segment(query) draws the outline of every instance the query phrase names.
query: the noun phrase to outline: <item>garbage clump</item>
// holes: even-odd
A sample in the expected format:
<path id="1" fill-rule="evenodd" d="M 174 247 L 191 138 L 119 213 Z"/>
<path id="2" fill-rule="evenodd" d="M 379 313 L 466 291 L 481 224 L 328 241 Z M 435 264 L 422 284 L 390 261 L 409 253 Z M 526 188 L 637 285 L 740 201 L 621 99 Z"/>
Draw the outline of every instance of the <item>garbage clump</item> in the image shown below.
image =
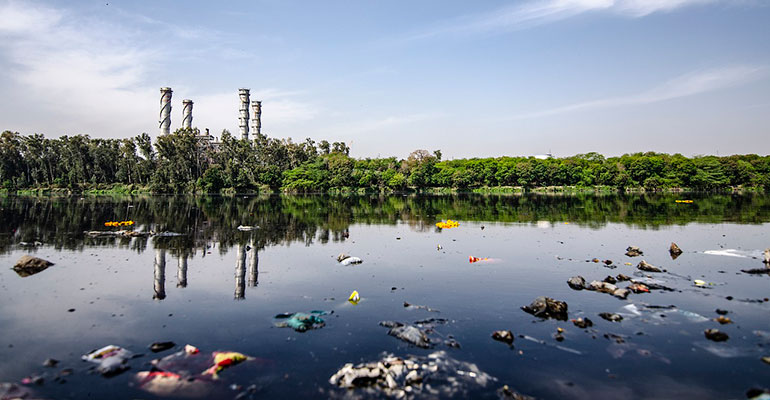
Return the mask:
<path id="1" fill-rule="evenodd" d="M 627 247 L 625 255 L 629 257 L 634 257 L 643 255 L 643 251 L 641 251 L 639 247 L 635 246 L 631 246 Z"/>
<path id="2" fill-rule="evenodd" d="M 133 354 L 127 350 L 115 345 L 107 345 L 107 346 L 94 350 L 89 353 L 82 356 L 82 359 L 86 361 L 98 364 L 95 370 L 104 376 L 109 377 L 122 373 L 130 368 L 126 363 L 128 359 L 132 358 Z"/>
<path id="3" fill-rule="evenodd" d="M 717 323 L 718 322 L 723 325 L 733 323 L 733 321 L 728 317 L 726 317 L 722 315 L 721 315 L 714 319 Z"/>
<path id="4" fill-rule="evenodd" d="M 295 313 L 284 313 L 276 315 L 274 318 L 282 321 L 274 323 L 276 327 L 288 327 L 293 329 L 298 332 L 304 332 L 313 329 L 319 329 L 325 326 L 325 321 L 320 316 L 329 314 L 325 311 L 314 310 L 309 313 L 303 313 L 299 312 Z"/>
<path id="5" fill-rule="evenodd" d="M 619 288 L 613 284 L 603 281 L 593 281 L 584 289 L 588 290 L 611 294 L 616 297 L 622 299 L 626 299 L 630 291 L 626 289 Z"/>
<path id="6" fill-rule="evenodd" d="M 566 302 L 555 300 L 549 297 L 539 296 L 528 306 L 522 306 L 521 309 L 528 313 L 544 319 L 549 318 L 566 321 L 568 318 L 568 306 Z"/>
<path id="7" fill-rule="evenodd" d="M 626 288 L 630 290 L 635 293 L 649 293 L 650 291 L 649 287 L 641 283 L 633 283 Z"/>
<path id="8" fill-rule="evenodd" d="M 575 290 L 582 290 L 586 288 L 585 285 L 585 279 L 581 276 L 575 276 L 570 278 L 567 282 L 569 286 L 570 287 Z"/>
<path id="9" fill-rule="evenodd" d="M 422 348 L 430 348 L 431 346 L 430 340 L 424 331 L 417 327 L 412 325 L 406 325 L 402 323 L 394 321 L 382 321 L 378 324 L 381 326 L 390 328 L 388 335 L 393 336 L 401 340 Z"/>
<path id="10" fill-rule="evenodd" d="M 353 398 L 377 398 L 385 396 L 395 398 L 415 397 L 420 398 L 472 398 L 475 390 L 482 389 L 496 379 L 479 369 L 477 365 L 453 359 L 443 351 L 438 351 L 424 357 L 410 355 L 403 358 L 388 354 L 383 355 L 382 359 L 355 365 L 351 363 L 346 364 L 329 378 L 329 383 L 337 387 L 348 389 L 345 393 L 328 393 L 328 397 Z"/>
<path id="11" fill-rule="evenodd" d="M 506 343 L 510 345 L 514 342 L 514 337 L 513 333 L 509 330 L 497 330 L 499 331 L 494 331 L 491 336 L 494 340 Z"/>
<path id="12" fill-rule="evenodd" d="M 239 225 L 236 229 L 243 232 L 252 231 L 259 228 L 258 227 L 258 226 L 243 225 Z"/>
<path id="13" fill-rule="evenodd" d="M 337 257 L 337 261 L 342 265 L 346 265 L 344 266 L 355 264 L 359 264 L 363 262 L 363 260 L 362 259 L 358 257 L 354 257 L 344 253 L 340 253 Z"/>
<path id="14" fill-rule="evenodd" d="M 599 314 L 600 317 L 608 321 L 613 322 L 619 322 L 623 320 L 623 318 L 620 314 L 604 312 Z"/>
<path id="15" fill-rule="evenodd" d="M 128 221 L 108 221 L 104 223 L 104 226 L 111 227 L 128 226 L 135 225 L 134 221 L 130 220 L 126 220 Z"/>
<path id="16" fill-rule="evenodd" d="M 21 277 L 25 277 L 33 275 L 43 271 L 55 263 L 36 257 L 28 255 L 24 255 L 18 260 L 12 269 Z"/>
<path id="17" fill-rule="evenodd" d="M 704 331 L 705 337 L 710 340 L 717 342 L 720 342 L 725 341 L 729 339 L 729 337 L 726 333 L 722 332 L 717 329 L 708 329 Z"/>
<path id="18" fill-rule="evenodd" d="M 436 223 L 436 226 L 441 229 L 449 229 L 459 227 L 459 222 L 451 220 L 452 219 L 447 219 L 447 221 L 441 221 Z"/>
<path id="19" fill-rule="evenodd" d="M 471 256 L 469 256 L 469 263 L 474 263 L 482 261 L 489 261 L 489 258 L 483 257 L 483 258 Z"/>
<path id="20" fill-rule="evenodd" d="M 670 246 L 669 252 L 672 259 L 673 260 L 674 260 L 680 256 L 683 252 L 676 243 L 672 242 Z"/>
<path id="21" fill-rule="evenodd" d="M 648 272 L 657 272 L 655 273 L 664 272 L 661 269 L 648 263 L 644 260 L 643 260 L 637 265 L 637 269 Z"/>
<path id="22" fill-rule="evenodd" d="M 585 329 L 593 326 L 593 322 L 588 318 L 584 318 L 580 317 L 581 318 L 573 319 L 571 320 L 575 326 L 579 327 L 577 328 Z"/>
<path id="23" fill-rule="evenodd" d="M 214 365 L 213 365 L 202 373 L 202 375 L 212 375 L 216 379 L 218 378 L 218 374 L 223 370 L 230 367 L 241 363 L 250 359 L 250 357 L 237 352 L 214 352 Z"/>

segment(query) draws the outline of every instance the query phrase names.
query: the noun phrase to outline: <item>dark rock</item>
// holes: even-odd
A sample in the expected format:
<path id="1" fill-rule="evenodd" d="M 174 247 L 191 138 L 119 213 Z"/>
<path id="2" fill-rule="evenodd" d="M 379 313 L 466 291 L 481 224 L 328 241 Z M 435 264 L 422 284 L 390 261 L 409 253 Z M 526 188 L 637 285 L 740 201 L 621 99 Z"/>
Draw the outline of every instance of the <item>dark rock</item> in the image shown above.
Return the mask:
<path id="1" fill-rule="evenodd" d="M 708 329 L 704 331 L 704 333 L 707 339 L 717 342 L 720 342 L 725 341 L 729 339 L 729 337 L 726 333 L 722 332 L 717 329 Z"/>
<path id="2" fill-rule="evenodd" d="M 560 332 L 556 333 L 553 336 L 555 340 L 561 342 L 565 339 L 562 333 Z"/>
<path id="3" fill-rule="evenodd" d="M 622 321 L 623 317 L 619 314 L 611 313 L 603 312 L 605 313 L 600 313 L 599 316 L 604 319 L 611 322 L 618 322 Z"/>
<path id="4" fill-rule="evenodd" d="M 611 276 L 608 276 L 604 278 L 603 282 L 605 282 L 611 284 L 615 284 L 617 283 L 617 279 Z"/>
<path id="5" fill-rule="evenodd" d="M 23 255 L 17 262 L 12 269 L 21 277 L 25 277 L 33 275 L 43 271 L 54 264 L 49 261 L 39 258 L 28 255 Z"/>
<path id="6" fill-rule="evenodd" d="M 641 251 L 639 247 L 635 246 L 630 246 L 625 250 L 627 250 L 625 254 L 626 255 L 630 257 L 634 257 L 643 255 L 643 251 Z"/>
<path id="7" fill-rule="evenodd" d="M 504 342 L 508 344 L 512 344 L 514 341 L 514 336 L 510 330 L 497 330 L 499 331 L 494 331 L 491 336 L 493 339 L 499 341 Z"/>
<path id="8" fill-rule="evenodd" d="M 621 299 L 626 299 L 628 296 L 630 292 L 628 289 L 624 289 L 620 288 L 621 289 L 617 289 L 611 294 L 614 296 Z"/>
<path id="9" fill-rule="evenodd" d="M 520 308 L 526 312 L 541 318 L 553 318 L 559 320 L 568 320 L 568 306 L 566 302 L 556 300 L 542 296 L 537 298 L 528 306 L 526 306 Z"/>
<path id="10" fill-rule="evenodd" d="M 613 261 L 608 259 L 606 260 L 604 260 L 603 263 L 608 266 L 613 264 Z"/>
<path id="11" fill-rule="evenodd" d="M 728 314 L 728 311 L 726 310 L 720 309 L 716 309 L 715 312 L 720 315 L 724 315 Z"/>
<path id="12" fill-rule="evenodd" d="M 741 272 L 742 272 L 750 274 L 770 274 L 770 268 L 755 268 L 757 269 L 741 270 Z"/>
<path id="13" fill-rule="evenodd" d="M 59 362 L 60 361 L 52 358 L 49 358 L 44 361 L 43 366 L 48 367 L 55 367 Z"/>
<path id="14" fill-rule="evenodd" d="M 593 326 L 593 322 L 588 318 L 578 318 L 572 320 L 573 324 L 578 327 L 582 329 L 588 328 Z"/>
<path id="15" fill-rule="evenodd" d="M 520 393 L 512 389 L 508 385 L 504 385 L 503 387 L 497 390 L 497 395 L 500 400 L 535 400 L 534 398 Z"/>
<path id="16" fill-rule="evenodd" d="M 648 263 L 644 260 L 643 260 L 637 265 L 637 269 L 648 272 L 664 272 L 659 268 L 654 266 Z"/>
<path id="17" fill-rule="evenodd" d="M 169 341 L 167 342 L 158 342 L 152 343 L 149 347 L 150 350 L 155 353 L 158 352 L 164 351 L 172 348 L 176 345 L 175 344 L 174 342 Z"/>
<path id="18" fill-rule="evenodd" d="M 570 278 L 567 282 L 570 287 L 575 290 L 581 290 L 585 289 L 585 279 L 581 276 L 575 276 Z"/>
<path id="19" fill-rule="evenodd" d="M 614 285 L 609 283 L 595 280 L 590 283 L 586 288 L 588 290 L 592 290 L 611 294 L 615 292 L 618 288 Z"/>
<path id="20" fill-rule="evenodd" d="M 683 252 L 678 246 L 676 243 L 672 242 L 669 249 L 670 255 L 672 259 L 675 259 L 683 253 Z"/>
<path id="21" fill-rule="evenodd" d="M 633 278 L 627 276 L 623 274 L 618 274 L 616 277 L 617 281 L 629 281 Z"/>

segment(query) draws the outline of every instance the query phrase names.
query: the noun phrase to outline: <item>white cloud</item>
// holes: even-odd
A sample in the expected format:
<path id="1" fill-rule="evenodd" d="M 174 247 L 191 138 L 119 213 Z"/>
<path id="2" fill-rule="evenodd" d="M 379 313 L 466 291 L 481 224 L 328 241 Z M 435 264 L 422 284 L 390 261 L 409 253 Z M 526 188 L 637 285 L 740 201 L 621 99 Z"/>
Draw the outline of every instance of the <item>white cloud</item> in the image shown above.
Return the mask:
<path id="1" fill-rule="evenodd" d="M 678 77 L 646 91 L 631 95 L 600 99 L 572 104 L 538 112 L 516 115 L 506 119 L 525 119 L 543 117 L 577 111 L 622 106 L 650 104 L 719 90 L 737 86 L 759 79 L 766 75 L 767 68 L 755 66 L 733 66 L 723 68 L 689 73 Z"/>
<path id="2" fill-rule="evenodd" d="M 668 12 L 688 6 L 715 2 L 719 0 L 534 0 L 511 6 L 506 6 L 485 14 L 460 17 L 450 21 L 446 21 L 428 29 L 412 35 L 410 39 L 423 39 L 437 36 L 450 35 L 467 35 L 510 31 L 524 29 L 562 20 L 592 11 L 604 11 L 630 17 L 641 17 L 658 12 Z"/>

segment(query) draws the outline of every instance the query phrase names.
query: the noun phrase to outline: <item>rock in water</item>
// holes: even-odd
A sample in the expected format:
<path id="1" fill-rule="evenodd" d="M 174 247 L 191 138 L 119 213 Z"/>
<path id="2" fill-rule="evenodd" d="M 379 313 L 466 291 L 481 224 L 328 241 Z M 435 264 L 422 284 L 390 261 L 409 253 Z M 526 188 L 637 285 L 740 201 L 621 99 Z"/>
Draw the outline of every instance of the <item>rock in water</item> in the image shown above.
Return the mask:
<path id="1" fill-rule="evenodd" d="M 765 249 L 763 253 L 764 258 L 763 262 L 766 264 L 770 264 L 770 248 L 766 249 Z"/>
<path id="2" fill-rule="evenodd" d="M 575 276 L 570 278 L 567 282 L 570 287 L 575 290 L 583 290 L 585 287 L 585 279 L 581 276 Z"/>
<path id="3" fill-rule="evenodd" d="M 650 272 L 664 272 L 659 268 L 654 266 L 648 263 L 644 260 L 642 260 L 637 266 L 638 269 L 643 271 Z"/>
<path id="4" fill-rule="evenodd" d="M 720 342 L 728 340 L 729 336 L 725 333 L 720 331 L 717 329 L 708 329 L 704 331 L 704 333 L 707 339 L 717 342 Z"/>
<path id="5" fill-rule="evenodd" d="M 578 327 L 582 329 L 584 329 L 593 326 L 593 322 L 588 318 L 578 318 L 572 320 L 573 324 Z"/>
<path id="6" fill-rule="evenodd" d="M 501 330 L 497 331 L 492 332 L 492 339 L 510 344 L 514 343 L 514 338 L 513 333 L 509 330 Z"/>
<path id="7" fill-rule="evenodd" d="M 627 252 L 624 254 L 630 257 L 634 257 L 643 255 L 643 251 L 641 251 L 639 247 L 635 246 L 630 246 L 626 248 Z"/>
<path id="8" fill-rule="evenodd" d="M 599 316 L 604 319 L 611 322 L 620 322 L 623 318 L 621 315 L 613 313 L 609 313 L 605 312 L 604 313 L 600 313 Z"/>
<path id="9" fill-rule="evenodd" d="M 676 243 L 672 242 L 669 249 L 670 255 L 672 259 L 675 259 L 683 253 L 683 252 L 678 246 Z"/>
<path id="10" fill-rule="evenodd" d="M 526 306 L 520 308 L 526 312 L 541 318 L 552 318 L 566 321 L 568 318 L 568 306 L 566 302 L 556 300 L 542 296 L 537 298 L 528 306 Z"/>
<path id="11" fill-rule="evenodd" d="M 53 264 L 52 262 L 39 258 L 28 255 L 23 255 L 17 262 L 12 269 L 20 276 L 25 277 L 36 274 L 43 271 Z"/>

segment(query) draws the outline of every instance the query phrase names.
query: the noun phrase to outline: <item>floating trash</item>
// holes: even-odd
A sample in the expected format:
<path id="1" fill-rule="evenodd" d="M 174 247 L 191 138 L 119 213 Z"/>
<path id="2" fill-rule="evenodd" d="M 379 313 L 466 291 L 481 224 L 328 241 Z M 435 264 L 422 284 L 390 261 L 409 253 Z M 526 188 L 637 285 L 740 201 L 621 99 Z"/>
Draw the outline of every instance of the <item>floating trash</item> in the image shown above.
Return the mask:
<path id="1" fill-rule="evenodd" d="M 436 227 L 443 229 L 449 229 L 459 227 L 459 222 L 451 220 L 452 219 L 447 219 L 445 222 L 441 221 L 436 223 Z"/>
<path id="2" fill-rule="evenodd" d="M 131 220 L 126 220 L 128 221 L 109 221 L 104 223 L 104 226 L 110 227 L 129 226 L 133 225 L 136 223 L 135 222 Z"/>
<path id="3" fill-rule="evenodd" d="M 678 199 L 674 201 L 677 203 L 682 203 L 689 204 L 693 203 L 693 200 L 686 199 L 680 200 Z"/>
<path id="4" fill-rule="evenodd" d="M 358 292 L 354 290 L 349 297 L 348 300 L 351 304 L 356 305 L 360 302 L 360 296 Z"/>

